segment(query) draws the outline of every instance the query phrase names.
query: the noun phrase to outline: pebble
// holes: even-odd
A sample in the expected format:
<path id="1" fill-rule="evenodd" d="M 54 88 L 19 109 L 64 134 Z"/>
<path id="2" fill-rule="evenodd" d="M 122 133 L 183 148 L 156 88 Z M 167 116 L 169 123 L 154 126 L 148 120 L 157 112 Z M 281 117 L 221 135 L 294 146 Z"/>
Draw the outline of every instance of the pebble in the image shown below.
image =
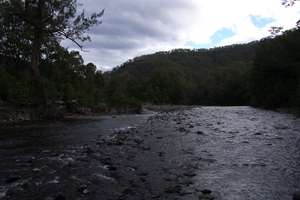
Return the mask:
<path id="1" fill-rule="evenodd" d="M 205 189 L 201 191 L 203 195 L 204 194 L 211 194 L 213 192 L 211 190 Z"/>
<path id="2" fill-rule="evenodd" d="M 59 179 L 61 179 L 57 176 L 52 180 L 47 183 L 54 184 L 59 184 L 60 183 Z"/>
<path id="3" fill-rule="evenodd" d="M 35 168 L 31 170 L 34 172 L 40 172 L 42 170 L 39 168 Z"/>

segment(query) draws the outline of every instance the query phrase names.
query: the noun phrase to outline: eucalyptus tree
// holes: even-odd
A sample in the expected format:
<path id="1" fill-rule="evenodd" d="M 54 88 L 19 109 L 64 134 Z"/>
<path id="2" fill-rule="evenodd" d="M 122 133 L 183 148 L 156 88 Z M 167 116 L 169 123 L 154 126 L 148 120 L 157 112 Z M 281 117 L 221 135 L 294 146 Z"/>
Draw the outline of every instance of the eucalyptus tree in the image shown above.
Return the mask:
<path id="1" fill-rule="evenodd" d="M 100 19 L 104 13 L 104 9 L 99 12 L 87 15 L 84 9 L 80 9 L 82 5 L 77 2 L 77 0 L 0 0 L 0 26 L 3 33 L 0 37 L 0 42 L 5 43 L 6 50 L 10 50 L 10 54 L 14 54 L 18 57 L 18 51 L 25 46 L 27 51 L 26 58 L 30 64 L 33 77 L 33 80 L 40 84 L 41 80 L 40 69 L 40 64 L 41 58 L 45 57 L 42 51 L 46 51 L 56 45 L 60 46 L 60 41 L 67 39 L 75 43 L 81 50 L 83 47 L 81 43 L 85 41 L 91 40 L 88 31 L 91 27 L 101 23 Z"/>

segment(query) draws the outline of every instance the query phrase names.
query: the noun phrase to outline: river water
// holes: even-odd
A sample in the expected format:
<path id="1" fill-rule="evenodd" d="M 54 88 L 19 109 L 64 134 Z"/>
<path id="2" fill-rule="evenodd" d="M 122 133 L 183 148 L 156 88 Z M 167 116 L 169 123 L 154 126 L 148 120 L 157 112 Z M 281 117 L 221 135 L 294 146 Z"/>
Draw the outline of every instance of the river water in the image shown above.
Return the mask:
<path id="1" fill-rule="evenodd" d="M 45 126 L 35 127 L 28 127 L 0 130 L 0 200 L 26 199 L 30 200 L 97 199 L 111 200 L 116 199 L 179 199 L 262 200 L 275 200 L 292 199 L 292 195 L 300 189 L 300 119 L 292 115 L 257 109 L 249 107 L 194 107 L 170 112 L 145 115 L 130 115 L 97 117 L 63 122 Z"/>

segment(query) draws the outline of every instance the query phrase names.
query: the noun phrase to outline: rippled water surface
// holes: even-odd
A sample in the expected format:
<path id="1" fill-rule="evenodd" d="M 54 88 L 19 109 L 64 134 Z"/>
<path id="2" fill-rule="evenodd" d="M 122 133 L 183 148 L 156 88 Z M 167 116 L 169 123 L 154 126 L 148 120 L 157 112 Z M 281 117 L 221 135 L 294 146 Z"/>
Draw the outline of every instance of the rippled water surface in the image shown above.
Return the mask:
<path id="1" fill-rule="evenodd" d="M 291 115 L 285 114 L 280 114 L 275 112 L 259 110 L 247 107 L 221 108 L 206 107 L 192 110 L 190 114 L 194 116 L 190 120 L 202 128 L 195 128 L 201 130 L 205 135 L 199 139 L 199 144 L 196 148 L 196 152 L 203 157 L 202 162 L 200 159 L 201 167 L 197 174 L 197 183 L 199 187 L 212 189 L 220 199 L 233 200 L 249 199 L 253 200 L 274 199 L 292 199 L 291 194 L 300 189 L 300 120 Z"/>
<path id="2" fill-rule="evenodd" d="M 292 195 L 300 189 L 300 119 L 292 115 L 256 109 L 248 107 L 196 107 L 164 113 L 159 113 L 151 115 L 137 115 L 111 116 L 65 122 L 43 127 L 0 130 L 0 200 L 28 199 L 32 200 L 87 199 L 115 200 L 124 199 L 136 200 L 147 199 L 183 199 L 196 200 L 201 199 L 238 200 L 292 200 Z"/>

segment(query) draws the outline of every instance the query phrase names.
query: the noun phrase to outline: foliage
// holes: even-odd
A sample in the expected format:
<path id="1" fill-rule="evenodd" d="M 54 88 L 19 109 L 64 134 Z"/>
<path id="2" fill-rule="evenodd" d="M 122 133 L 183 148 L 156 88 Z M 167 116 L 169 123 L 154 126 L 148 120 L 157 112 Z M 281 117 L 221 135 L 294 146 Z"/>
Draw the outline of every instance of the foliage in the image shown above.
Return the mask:
<path id="1" fill-rule="evenodd" d="M 96 67 L 90 63 L 86 65 L 84 64 L 82 59 L 78 52 L 69 52 L 62 48 L 55 54 L 53 54 L 51 59 L 43 61 L 42 65 L 43 67 L 41 73 L 44 78 L 43 79 L 47 100 L 47 104 L 50 105 L 60 104 L 59 102 L 71 103 L 72 101 L 77 102 L 79 106 L 87 107 L 95 105 L 99 102 L 103 102 L 103 75 L 101 71 L 96 71 Z M 10 103 L 17 106 L 28 107 L 32 106 L 33 100 L 32 94 L 34 87 L 30 77 L 30 69 L 26 66 L 30 65 L 28 63 L 22 68 L 18 63 L 14 63 L 11 59 L 8 66 L 1 62 L 0 67 L 0 100 Z M 5 57 L 1 56 L 0 60 L 5 60 Z"/>
<path id="2" fill-rule="evenodd" d="M 79 107 L 99 108 L 104 111 L 107 105 L 118 111 L 139 111 L 143 103 L 160 104 L 235 105 L 253 105 L 270 108 L 289 107 L 300 109 L 300 75 L 299 64 L 300 30 L 294 29 L 283 34 L 247 44 L 235 45 L 210 49 L 197 49 L 193 50 L 181 49 L 141 56 L 128 61 L 110 72 L 105 73 L 99 72 L 93 63 L 85 64 L 79 52 L 68 50 L 60 46 L 60 39 L 69 38 L 81 47 L 78 41 L 84 41 L 90 39 L 85 33 L 92 26 L 99 23 L 98 18 L 102 16 L 103 12 L 88 17 L 83 13 L 78 15 L 77 4 L 75 0 L 58 1 L 52 0 L 24 1 L 20 0 L 8 1 L 0 0 L 0 100 L 18 107 L 37 107 L 36 117 L 45 116 L 47 112 L 59 114 L 62 106 L 72 112 L 79 111 Z M 37 106 L 36 99 L 43 100 L 45 107 Z M 274 28 L 274 32 L 278 33 L 282 30 Z M 38 75 L 38 82 L 33 77 Z M 31 72 L 37 69 L 36 74 Z M 42 14 L 40 18 L 35 17 Z"/>
<path id="3" fill-rule="evenodd" d="M 252 100 L 255 105 L 272 108 L 287 107 L 299 107 L 299 100 L 296 94 L 299 94 L 300 74 L 300 30 L 291 30 L 276 38 L 263 41 L 256 51 L 255 66 L 253 69 L 251 77 L 251 88 Z"/>
<path id="4" fill-rule="evenodd" d="M 166 104 L 190 104 L 213 105 L 240 105 L 247 104 L 247 75 L 252 67 L 252 61 L 254 57 L 254 49 L 257 45 L 255 42 L 244 45 L 235 45 L 207 50 L 201 49 L 195 50 L 179 49 L 168 52 L 160 52 L 150 55 L 138 57 L 125 63 L 111 72 L 106 74 L 107 80 L 107 91 L 106 95 L 109 101 L 114 101 L 109 97 L 116 96 L 111 94 L 117 94 L 123 98 L 133 98 L 143 103 Z"/>
<path id="5" fill-rule="evenodd" d="M 37 106 L 47 104 L 47 99 L 46 88 L 47 81 L 41 74 L 40 69 L 40 65 L 52 59 L 48 57 L 60 50 L 60 41 L 63 39 L 69 39 L 81 48 L 82 46 L 79 41 L 83 42 L 91 39 L 86 33 L 89 28 L 100 23 L 99 18 L 104 14 L 104 10 L 99 13 L 95 13 L 90 16 L 86 16 L 85 11 L 79 12 L 77 0 L 66 0 L 62 1 L 56 0 L 16 0 L 10 1 L 4 0 L 0 0 L 0 25 L 1 29 L 0 33 L 0 54 L 6 57 L 13 58 L 27 62 L 31 68 L 32 78 L 32 96 L 36 98 L 34 102 Z M 85 100 L 90 102 L 90 99 Z"/>

